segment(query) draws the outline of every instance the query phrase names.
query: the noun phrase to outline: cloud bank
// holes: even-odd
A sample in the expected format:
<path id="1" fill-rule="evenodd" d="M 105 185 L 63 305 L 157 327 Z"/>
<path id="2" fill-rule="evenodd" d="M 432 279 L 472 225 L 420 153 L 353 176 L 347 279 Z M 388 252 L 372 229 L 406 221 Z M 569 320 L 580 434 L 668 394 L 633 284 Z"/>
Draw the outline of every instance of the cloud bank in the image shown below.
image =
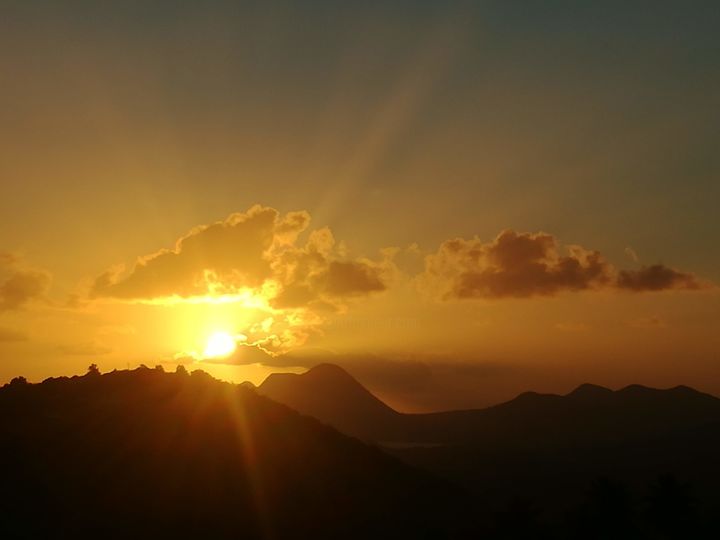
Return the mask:
<path id="1" fill-rule="evenodd" d="M 115 268 L 97 276 L 90 289 L 89 297 L 135 302 L 216 301 L 244 302 L 241 307 L 252 313 L 238 330 L 245 336 L 232 357 L 209 361 L 233 364 L 283 365 L 290 360 L 284 354 L 306 343 L 311 334 L 317 333 L 332 314 L 345 312 L 355 301 L 386 290 L 397 279 L 409 285 L 416 282 L 420 290 L 441 301 L 546 297 L 572 292 L 612 290 L 634 293 L 673 290 L 696 290 L 710 286 L 692 274 L 658 264 L 630 270 L 618 270 L 597 251 L 576 245 L 562 245 L 552 234 L 506 230 L 487 243 L 476 237 L 448 239 L 424 259 L 424 266 L 406 271 L 401 257 L 411 252 L 418 262 L 422 253 L 416 245 L 412 249 L 384 248 L 377 260 L 351 256 L 343 243 L 337 243 L 329 228 L 309 230 L 310 216 L 305 210 L 283 214 L 272 208 L 257 205 L 212 224 L 195 227 L 177 240 L 174 246 L 140 257 L 130 269 Z M 29 275 L 19 274 L 15 281 L 7 280 L 13 290 L 27 292 L 4 295 L 4 306 L 17 306 L 42 290 Z M 182 361 L 208 360 L 195 353 L 179 353 Z M 27 277 L 27 287 L 18 286 Z"/>

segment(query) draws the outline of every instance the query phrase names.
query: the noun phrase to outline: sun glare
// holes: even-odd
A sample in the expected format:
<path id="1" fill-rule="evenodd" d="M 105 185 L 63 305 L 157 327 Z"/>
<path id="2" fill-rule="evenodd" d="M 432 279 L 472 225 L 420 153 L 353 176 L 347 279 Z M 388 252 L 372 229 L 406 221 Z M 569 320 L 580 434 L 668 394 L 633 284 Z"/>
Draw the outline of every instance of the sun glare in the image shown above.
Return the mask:
<path id="1" fill-rule="evenodd" d="M 206 346 L 203 353 L 203 357 L 208 358 L 226 357 L 233 353 L 236 348 L 236 341 L 233 336 L 226 332 L 214 332 L 208 339 Z"/>

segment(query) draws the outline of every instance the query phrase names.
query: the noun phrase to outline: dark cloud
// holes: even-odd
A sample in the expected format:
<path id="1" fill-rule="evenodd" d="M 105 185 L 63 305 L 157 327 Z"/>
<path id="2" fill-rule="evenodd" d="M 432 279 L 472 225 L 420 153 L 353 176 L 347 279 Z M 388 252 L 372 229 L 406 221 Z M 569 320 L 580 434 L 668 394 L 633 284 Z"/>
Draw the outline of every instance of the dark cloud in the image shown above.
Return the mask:
<path id="1" fill-rule="evenodd" d="M 639 292 L 646 291 L 657 291 L 673 289 L 679 289 L 694 290 L 706 287 L 695 275 L 679 271 L 660 264 L 655 265 L 645 266 L 638 270 L 624 270 L 619 272 L 617 280 L 617 284 L 618 288 L 626 290 Z"/>
<path id="2" fill-rule="evenodd" d="M 11 254 L 0 254 L 0 311 L 15 310 L 20 308 L 32 301 L 43 297 L 50 285 L 50 275 L 46 272 L 41 270 L 24 268 L 18 258 Z"/>
<path id="3" fill-rule="evenodd" d="M 380 271 L 367 263 L 355 261 L 346 262 L 332 261 L 328 266 L 327 271 L 323 273 L 320 279 L 321 289 L 322 290 L 333 296 L 338 296 L 355 295 L 384 290 L 386 287 L 380 275 Z"/>
<path id="4" fill-rule="evenodd" d="M 362 295 L 385 289 L 383 265 L 364 259 L 351 259 L 335 246 L 335 241 L 329 229 L 313 231 L 305 245 L 297 245 L 298 236 L 309 226 L 310 217 L 307 212 L 292 212 L 282 216 L 275 209 L 256 206 L 246 212 L 233 214 L 224 221 L 196 228 L 178 240 L 173 249 L 166 249 L 140 259 L 127 275 L 110 270 L 96 279 L 90 293 L 92 297 L 109 297 L 121 299 L 151 299 L 176 296 L 185 298 L 210 294 L 234 294 L 247 288 L 261 292 L 274 307 L 331 307 L 339 299 Z"/>
<path id="5" fill-rule="evenodd" d="M 477 238 L 467 240 L 459 238 L 444 242 L 436 253 L 427 257 L 425 273 L 430 282 L 441 287 L 443 299 L 491 298 L 548 296 L 563 291 L 574 291 L 598 288 L 606 284 L 611 278 L 611 267 L 597 251 L 590 251 L 578 246 L 570 246 L 562 254 L 556 241 L 552 236 L 542 233 L 521 233 L 505 230 L 492 242 L 484 243 Z"/>
<path id="6" fill-rule="evenodd" d="M 316 259 L 316 269 L 310 273 L 302 276 L 294 275 L 291 280 L 272 301 L 273 306 L 281 308 L 294 307 L 309 305 L 320 308 L 334 308 L 333 299 L 353 297 L 386 290 L 383 275 L 384 271 L 382 267 L 369 262 L 357 261 L 329 261 L 322 259 Z M 298 254 L 298 260 L 305 258 L 307 254 Z"/>
<path id="7" fill-rule="evenodd" d="M 507 230 L 500 233 L 492 242 L 484 243 L 477 238 L 467 240 L 461 238 L 445 241 L 437 252 L 427 257 L 425 271 L 420 280 L 424 288 L 439 295 L 442 299 L 503 298 L 511 297 L 522 298 L 537 296 L 551 296 L 564 291 L 578 291 L 614 288 L 633 291 L 655 291 L 675 289 L 698 289 L 704 286 L 695 276 L 660 265 L 649 266 L 635 271 L 618 271 L 596 251 L 573 245 L 562 248 L 553 236 L 543 233 L 523 233 Z"/>

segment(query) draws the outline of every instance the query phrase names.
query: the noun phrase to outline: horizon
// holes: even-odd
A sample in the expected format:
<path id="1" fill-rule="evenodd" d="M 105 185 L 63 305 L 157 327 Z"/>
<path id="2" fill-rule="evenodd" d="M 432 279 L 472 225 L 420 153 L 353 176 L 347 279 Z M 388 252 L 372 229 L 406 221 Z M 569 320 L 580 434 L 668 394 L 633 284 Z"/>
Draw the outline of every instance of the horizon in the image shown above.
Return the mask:
<path id="1" fill-rule="evenodd" d="M 245 388 L 250 384 L 253 391 L 260 391 L 263 384 L 274 375 L 286 375 L 301 376 L 309 373 L 319 367 L 328 366 L 339 369 L 345 374 L 349 375 L 352 381 L 374 398 L 395 412 L 408 415 L 448 412 L 461 412 L 465 411 L 489 409 L 512 402 L 524 396 L 553 397 L 570 397 L 582 389 L 591 388 L 609 392 L 613 394 L 621 393 L 631 389 L 638 389 L 665 392 L 681 389 L 720 400 L 720 395 L 705 392 L 689 386 L 681 384 L 665 387 L 654 387 L 635 383 L 613 388 L 595 384 L 591 382 L 584 382 L 563 393 L 539 392 L 532 389 L 528 389 L 505 400 L 474 408 L 464 409 L 449 409 L 405 410 L 397 408 L 392 404 L 366 386 L 351 373 L 340 365 L 328 363 L 318 364 L 310 367 L 305 371 L 300 372 L 292 371 L 276 371 L 269 373 L 258 385 L 248 380 L 237 382 L 216 377 L 202 367 L 195 365 L 188 369 L 182 364 L 174 364 L 168 365 L 158 364 L 154 366 L 140 363 L 134 367 L 118 368 L 103 372 L 96 364 L 92 364 L 84 373 L 67 374 L 48 377 L 39 381 L 29 380 L 22 375 L 18 375 L 2 385 L 0 388 L 21 382 L 25 384 L 42 384 L 49 381 L 77 378 L 95 374 L 100 375 L 110 375 L 124 372 L 131 373 L 141 371 L 159 371 L 164 374 L 185 374 L 190 375 L 195 372 L 208 376 L 215 381 Z M 175 367 L 175 371 L 164 369 L 167 367 Z"/>

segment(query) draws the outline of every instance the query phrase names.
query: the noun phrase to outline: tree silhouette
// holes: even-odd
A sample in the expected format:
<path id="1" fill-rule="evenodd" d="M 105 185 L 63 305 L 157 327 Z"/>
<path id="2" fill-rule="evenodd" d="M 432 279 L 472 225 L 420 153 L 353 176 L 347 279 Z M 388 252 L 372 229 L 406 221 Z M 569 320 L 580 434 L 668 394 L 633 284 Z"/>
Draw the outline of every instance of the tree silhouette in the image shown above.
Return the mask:
<path id="1" fill-rule="evenodd" d="M 188 374 L 187 370 L 184 365 L 180 364 L 176 367 L 176 371 L 175 372 L 176 374 L 185 376 L 188 375 Z"/>
<path id="2" fill-rule="evenodd" d="M 673 539 L 692 538 L 697 524 L 697 519 L 695 507 L 695 501 L 689 484 L 681 483 L 674 475 L 667 474 L 659 477 L 651 487 L 651 491 L 648 500 L 648 518 L 652 528 L 662 538 Z"/>
<path id="3" fill-rule="evenodd" d="M 547 537 L 539 520 L 540 511 L 531 499 L 520 497 L 514 497 L 509 502 L 506 508 L 495 515 L 492 538 L 497 540 L 527 538 L 539 539 Z"/>
<path id="4" fill-rule="evenodd" d="M 18 377 L 14 377 L 10 382 L 10 385 L 23 385 L 27 384 L 27 380 L 25 377 L 21 376 L 16 376 Z"/>
<path id="5" fill-rule="evenodd" d="M 101 374 L 97 364 L 93 363 L 88 367 L 87 374 L 91 376 L 96 376 Z"/>
<path id="6" fill-rule="evenodd" d="M 637 538 L 637 530 L 634 522 L 633 507 L 630 495 L 624 485 L 606 477 L 601 477 L 594 482 L 589 490 L 585 504 L 581 507 L 575 523 L 575 537 L 586 539 L 608 540 Z"/>

